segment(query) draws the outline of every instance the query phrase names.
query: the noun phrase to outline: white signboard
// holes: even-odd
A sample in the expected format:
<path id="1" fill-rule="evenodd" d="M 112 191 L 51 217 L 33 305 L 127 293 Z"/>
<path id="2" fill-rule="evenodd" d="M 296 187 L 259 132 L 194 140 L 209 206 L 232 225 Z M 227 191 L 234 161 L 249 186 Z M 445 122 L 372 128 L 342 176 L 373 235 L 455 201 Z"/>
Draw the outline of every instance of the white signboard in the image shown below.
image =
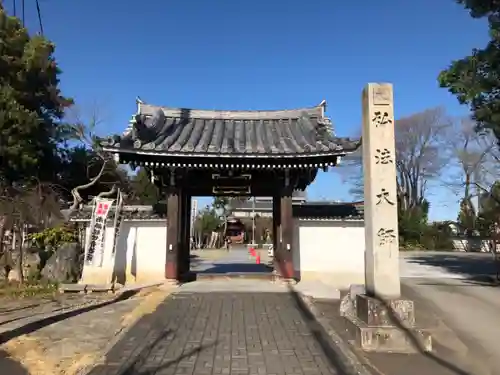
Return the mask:
<path id="1" fill-rule="evenodd" d="M 86 255 L 86 262 L 95 266 L 102 266 L 103 255 L 104 251 L 104 238 L 106 225 L 106 221 L 113 201 L 109 199 L 95 198 L 95 205 L 92 217 L 88 247 Z"/>

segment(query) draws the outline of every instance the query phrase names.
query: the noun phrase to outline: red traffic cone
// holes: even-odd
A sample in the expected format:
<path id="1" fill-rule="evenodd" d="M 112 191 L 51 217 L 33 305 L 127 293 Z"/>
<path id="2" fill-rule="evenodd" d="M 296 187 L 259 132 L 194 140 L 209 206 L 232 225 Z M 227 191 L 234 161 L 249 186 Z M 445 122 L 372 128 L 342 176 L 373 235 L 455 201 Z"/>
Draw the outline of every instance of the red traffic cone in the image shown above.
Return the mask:
<path id="1" fill-rule="evenodd" d="M 249 253 L 253 256 L 255 257 L 256 255 L 255 249 L 253 247 L 251 248 L 250 249 Z"/>
<path id="2" fill-rule="evenodd" d="M 258 253 L 256 256 L 256 264 L 260 264 L 260 256 Z"/>

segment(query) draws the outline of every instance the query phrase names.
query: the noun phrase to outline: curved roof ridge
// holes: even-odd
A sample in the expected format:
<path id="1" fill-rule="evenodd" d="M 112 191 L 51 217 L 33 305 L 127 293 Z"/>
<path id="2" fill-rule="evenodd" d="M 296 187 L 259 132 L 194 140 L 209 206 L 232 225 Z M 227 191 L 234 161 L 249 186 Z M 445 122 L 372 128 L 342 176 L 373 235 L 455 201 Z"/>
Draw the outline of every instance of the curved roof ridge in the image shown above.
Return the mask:
<path id="1" fill-rule="evenodd" d="M 295 119 L 307 115 L 312 117 L 323 118 L 326 105 L 326 101 L 322 101 L 319 105 L 313 107 L 309 107 L 290 109 L 268 110 L 218 110 L 182 108 L 159 106 L 146 103 L 142 101 L 137 101 L 138 107 L 138 114 L 151 116 L 159 110 L 163 111 L 166 117 L 183 117 L 188 118 L 211 119 L 244 120 L 250 120 Z"/>

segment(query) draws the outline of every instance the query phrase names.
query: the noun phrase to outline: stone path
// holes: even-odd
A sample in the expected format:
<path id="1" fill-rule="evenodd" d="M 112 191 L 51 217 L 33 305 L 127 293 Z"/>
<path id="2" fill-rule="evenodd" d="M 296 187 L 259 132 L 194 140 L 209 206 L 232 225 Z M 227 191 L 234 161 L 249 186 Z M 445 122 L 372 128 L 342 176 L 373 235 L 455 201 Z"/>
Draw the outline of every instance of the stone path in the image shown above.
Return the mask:
<path id="1" fill-rule="evenodd" d="M 153 303 L 152 311 L 168 293 L 162 291 L 152 292 L 148 294 L 139 294 L 128 299 L 116 300 L 116 296 L 95 294 L 87 295 L 63 295 L 59 301 L 47 300 L 5 301 L 0 308 L 0 374 L 28 374 L 33 375 L 44 374 L 74 374 L 79 370 L 95 363 L 109 348 L 110 344 L 120 332 L 142 314 L 150 312 L 149 304 Z M 155 293 L 159 293 L 161 300 L 154 304 Z M 10 373 L 11 368 L 16 368 L 20 371 Z"/>
<path id="2" fill-rule="evenodd" d="M 403 287 L 410 290 L 406 293 L 412 292 L 412 297 L 416 304 L 421 306 L 427 304 L 437 313 L 442 321 L 456 336 L 455 340 L 450 340 L 450 335 L 446 332 L 442 335 L 437 331 L 433 336 L 433 340 L 448 348 L 450 352 L 455 352 L 455 363 L 464 362 L 463 366 L 467 365 L 471 368 L 468 373 L 473 374 L 500 374 L 499 362 L 500 356 L 500 349 L 498 345 L 498 337 L 500 337 L 500 326 L 498 322 L 500 307 L 500 287 L 469 280 L 446 279 L 412 278 L 403 280 Z"/>
<path id="3" fill-rule="evenodd" d="M 243 245 L 235 245 L 230 251 L 224 250 L 198 250 L 190 252 L 195 257 L 191 259 L 192 267 L 192 271 L 203 273 L 249 273 L 270 272 L 270 268 L 266 267 L 268 260 L 267 250 L 257 250 L 257 252 L 261 257 L 261 264 L 256 264 L 255 258 L 249 255 L 247 247 Z"/>
<path id="4" fill-rule="evenodd" d="M 496 274 L 496 267 L 491 254 L 487 253 L 444 252 L 443 252 L 426 251 L 424 252 L 416 252 L 400 253 L 400 267 L 401 277 L 406 278 L 454 279 L 462 280 L 467 279 L 473 279 L 482 276 Z"/>
<path id="5" fill-rule="evenodd" d="M 334 362 L 334 358 L 325 354 L 324 349 L 310 320 L 306 318 L 296 303 L 295 297 L 284 289 L 279 292 L 224 292 L 196 293 L 180 292 L 165 300 L 154 313 L 144 317 L 113 347 L 106 357 L 105 363 L 94 368 L 90 375 L 178 375 L 182 374 L 201 375 L 206 374 L 289 375 L 300 374 L 304 375 L 341 374 L 339 364 Z"/>
<path id="6" fill-rule="evenodd" d="M 406 278 L 419 278 L 423 277 L 430 278 L 442 278 L 463 279 L 465 276 L 462 274 L 450 272 L 443 267 L 432 265 L 425 265 L 412 262 L 411 258 L 400 258 L 400 267 L 401 277 Z"/>
<path id="7" fill-rule="evenodd" d="M 60 314 L 76 308 L 80 308 L 105 302 L 114 298 L 114 295 L 102 294 L 92 294 L 88 295 L 74 294 L 64 294 L 54 298 L 36 298 L 16 299 L 0 299 L 0 344 L 2 340 L 2 334 L 27 325 L 54 314 Z"/>

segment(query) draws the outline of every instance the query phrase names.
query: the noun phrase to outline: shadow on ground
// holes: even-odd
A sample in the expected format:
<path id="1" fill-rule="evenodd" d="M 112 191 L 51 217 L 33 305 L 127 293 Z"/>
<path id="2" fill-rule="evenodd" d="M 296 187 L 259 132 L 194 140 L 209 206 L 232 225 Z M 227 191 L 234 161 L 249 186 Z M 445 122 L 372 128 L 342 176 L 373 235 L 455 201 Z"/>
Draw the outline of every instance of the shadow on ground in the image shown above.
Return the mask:
<path id="1" fill-rule="evenodd" d="M 478 284 L 495 286 L 499 285 L 498 271 L 500 267 L 493 254 L 489 253 L 436 253 L 432 254 L 425 254 L 405 257 L 407 263 L 413 263 L 425 266 L 430 266 L 442 268 L 450 273 L 459 275 L 469 282 Z"/>
<path id="2" fill-rule="evenodd" d="M 190 267 L 191 271 L 197 274 L 217 274 L 221 275 L 226 274 L 243 274 L 247 273 L 251 274 L 260 273 L 269 273 L 273 270 L 269 266 L 264 263 L 257 264 L 254 259 L 244 259 L 246 260 L 234 259 L 226 262 L 225 257 L 231 257 L 235 253 L 239 253 L 236 257 L 240 257 L 242 253 L 244 258 L 248 255 L 246 250 L 233 250 L 234 253 L 227 252 L 218 258 L 208 259 L 204 259 L 203 256 L 192 254 L 190 256 Z M 205 250 L 208 252 L 212 250 Z"/>
<path id="3" fill-rule="evenodd" d="M 0 314 L 5 314 L 23 310 L 30 309 L 36 307 L 52 302 L 52 300 L 46 300 L 48 301 L 43 301 L 36 303 L 29 304 L 25 306 L 22 306 L 10 308 L 0 308 Z"/>
<path id="4" fill-rule="evenodd" d="M 435 350 L 440 347 L 434 340 L 433 345 L 433 352 L 426 351 L 423 345 L 414 332 L 401 322 L 398 316 L 390 304 L 381 298 L 377 298 L 383 303 L 389 314 L 392 322 L 402 331 L 404 332 L 408 339 L 416 349 L 420 355 L 429 360 L 430 360 L 447 372 L 458 375 L 472 375 L 467 371 L 455 362 L 452 357 L 448 352 L 446 356 L 442 351 L 444 350 Z M 416 296 L 410 288 L 402 287 L 402 294 L 407 298 L 414 301 L 418 300 L 419 309 L 424 309 L 429 312 L 434 310 L 431 306 Z M 419 318 L 417 315 L 417 322 Z"/>
<path id="5" fill-rule="evenodd" d="M 138 293 L 138 290 L 130 290 L 132 291 L 127 291 L 120 294 L 111 300 L 89 306 L 82 307 L 77 309 L 43 318 L 26 324 L 8 331 L 0 333 L 0 345 L 19 336 L 32 333 L 42 328 L 65 320 L 79 315 L 88 312 L 125 300 L 133 296 Z"/>
<path id="6" fill-rule="evenodd" d="M 218 263 L 220 264 L 215 264 L 211 267 L 203 270 L 197 271 L 197 273 L 204 274 L 204 273 L 215 274 L 220 274 L 243 273 L 270 273 L 270 268 L 263 264 L 236 263 Z"/>
<path id="7" fill-rule="evenodd" d="M 353 334 L 349 327 L 348 320 L 339 314 L 341 301 L 314 301 L 320 313 L 327 318 L 333 329 L 340 336 L 344 342 L 349 343 L 353 351 L 370 372 L 375 374 L 394 375 L 419 375 L 423 374 L 430 375 L 473 375 L 460 366 L 451 355 L 433 342 L 433 352 L 429 353 L 422 348 L 418 339 L 411 330 L 409 330 L 400 323 L 395 322 L 398 327 L 403 331 L 408 338 L 417 348 L 417 353 L 413 354 L 390 353 L 376 352 L 366 352 L 355 346 Z M 391 318 L 396 319 L 395 314 L 389 305 L 389 309 Z M 419 300 L 418 304 L 420 309 L 422 307 Z"/>
<path id="8" fill-rule="evenodd" d="M 8 354 L 4 351 L 0 350 L 0 373 L 7 375 L 30 375 L 27 369 L 19 363 L 8 356 Z"/>
<path id="9" fill-rule="evenodd" d="M 164 345 L 163 341 L 168 340 L 168 336 L 174 336 L 168 330 L 161 334 L 158 338 L 139 352 L 133 361 L 124 368 L 120 374 L 123 375 L 153 375 L 164 370 L 170 369 L 186 358 L 192 357 L 201 352 L 205 349 L 216 345 L 217 341 L 209 345 L 204 345 L 191 349 L 174 360 L 167 361 L 162 364 L 148 368 L 144 368 L 145 363 L 147 362 L 150 355 L 158 345 Z"/>
<path id="10" fill-rule="evenodd" d="M 288 280 L 284 280 L 288 291 L 301 315 L 307 325 L 309 330 L 320 347 L 325 354 L 328 361 L 331 366 L 336 369 L 339 374 L 350 375 L 358 375 L 361 373 L 355 364 L 348 358 L 344 354 L 340 349 L 338 343 L 333 342 L 329 334 L 324 327 L 320 323 L 315 316 L 307 306 L 299 294 Z M 279 261 L 277 264 L 282 275 L 287 273 Z"/>

